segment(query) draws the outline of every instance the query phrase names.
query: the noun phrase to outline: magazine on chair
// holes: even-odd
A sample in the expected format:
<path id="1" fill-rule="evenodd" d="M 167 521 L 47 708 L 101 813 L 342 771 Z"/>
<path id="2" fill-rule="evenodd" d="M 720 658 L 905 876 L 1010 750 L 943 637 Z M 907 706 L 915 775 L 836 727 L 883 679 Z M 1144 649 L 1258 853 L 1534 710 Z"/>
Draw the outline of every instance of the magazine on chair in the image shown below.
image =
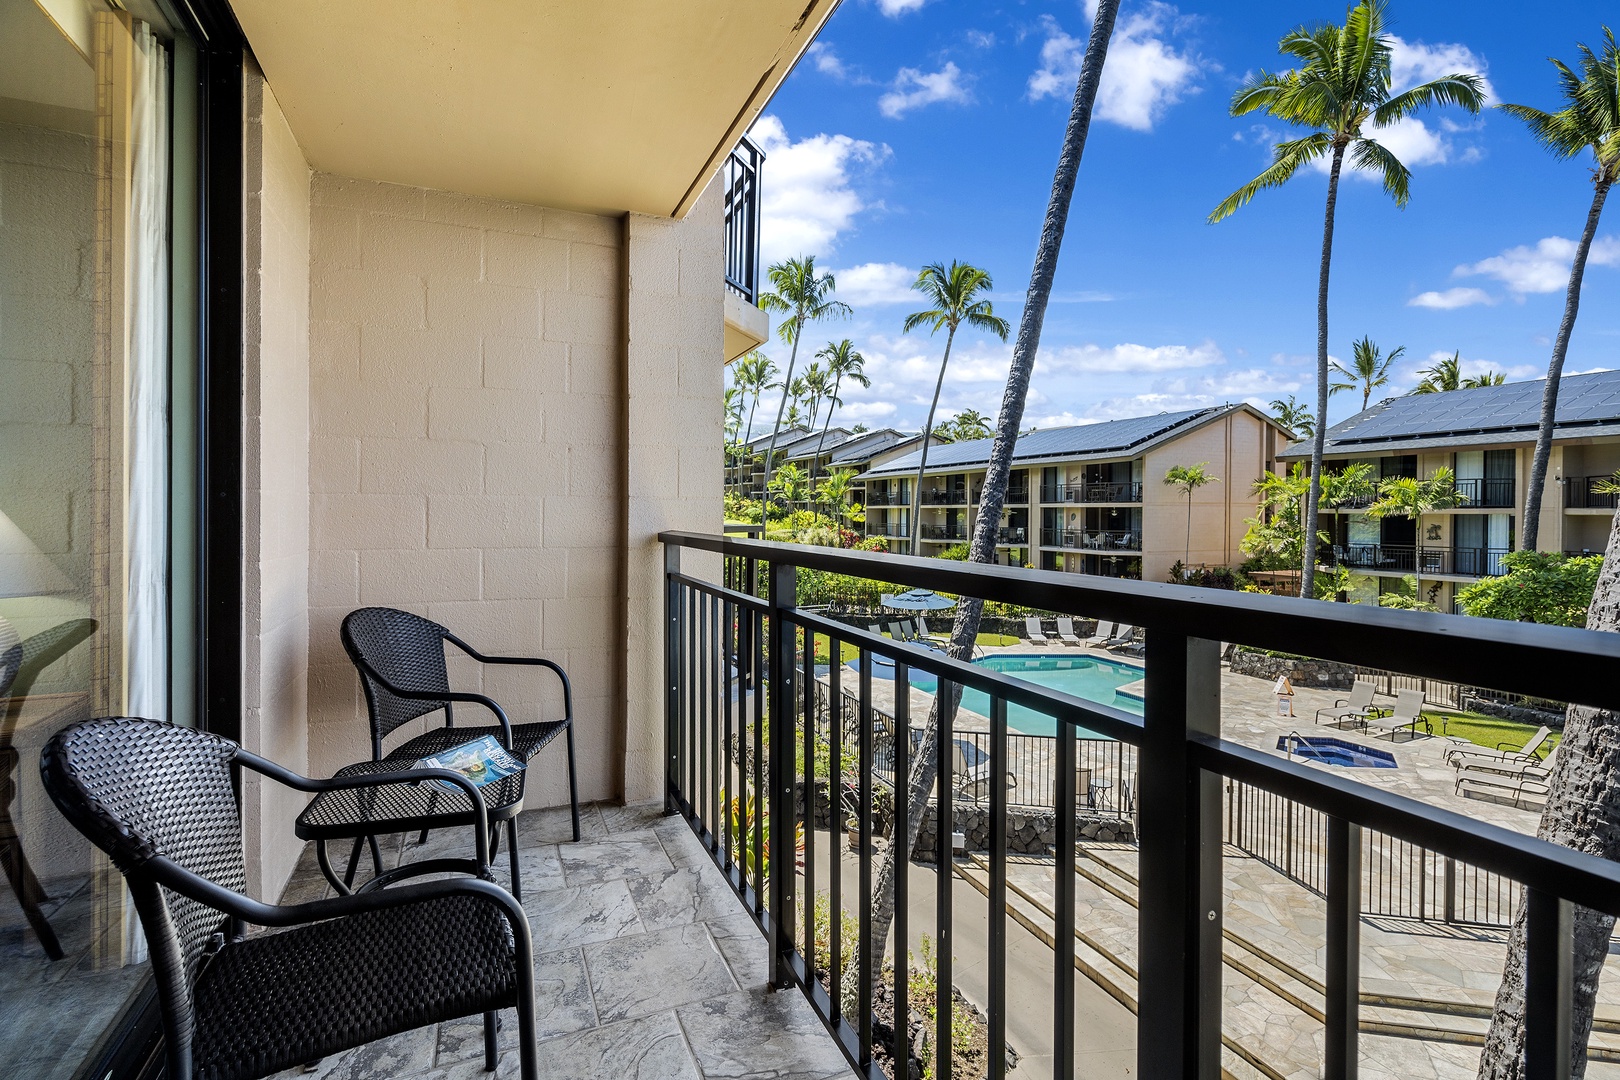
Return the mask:
<path id="1" fill-rule="evenodd" d="M 493 735 L 485 735 L 479 739 L 447 749 L 437 754 L 420 758 L 413 768 L 446 769 L 460 773 L 478 787 L 483 787 L 523 771 L 524 764 L 503 747 Z M 443 786 L 461 790 L 448 781 L 438 780 Z"/>

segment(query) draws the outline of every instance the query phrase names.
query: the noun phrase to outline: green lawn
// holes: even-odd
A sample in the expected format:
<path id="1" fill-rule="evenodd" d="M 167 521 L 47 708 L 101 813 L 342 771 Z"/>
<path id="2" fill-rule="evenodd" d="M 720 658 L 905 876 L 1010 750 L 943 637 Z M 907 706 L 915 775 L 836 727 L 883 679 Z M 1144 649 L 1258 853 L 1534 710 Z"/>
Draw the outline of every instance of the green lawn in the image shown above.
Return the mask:
<path id="1" fill-rule="evenodd" d="M 1007 646 L 1017 644 L 1020 639 L 1014 636 L 986 633 L 982 633 L 977 636 L 977 644 L 984 646 Z M 816 642 L 815 663 L 824 664 L 829 663 L 829 652 L 827 638 L 817 637 Z M 841 645 L 841 660 L 846 662 L 857 657 L 860 651 L 857 647 L 845 641 Z M 885 632 L 884 637 L 890 636 Z"/>
<path id="2" fill-rule="evenodd" d="M 1459 736 L 1488 749 L 1496 749 L 1499 743 L 1505 743 L 1509 749 L 1518 749 L 1535 733 L 1535 726 L 1476 713 L 1425 708 L 1424 715 L 1429 721 L 1435 735 Z M 1544 757 L 1561 738 L 1561 733 L 1554 732 L 1537 753 Z"/>

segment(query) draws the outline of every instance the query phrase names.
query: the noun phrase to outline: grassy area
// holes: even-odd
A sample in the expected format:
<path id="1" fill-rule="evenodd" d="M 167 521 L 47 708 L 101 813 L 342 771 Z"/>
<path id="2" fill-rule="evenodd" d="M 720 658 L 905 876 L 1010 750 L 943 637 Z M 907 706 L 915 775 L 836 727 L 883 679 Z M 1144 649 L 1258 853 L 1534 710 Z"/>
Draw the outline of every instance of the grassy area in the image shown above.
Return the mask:
<path id="1" fill-rule="evenodd" d="M 1537 729 L 1531 725 L 1476 713 L 1425 708 L 1424 714 L 1429 720 L 1435 735 L 1447 735 L 1461 737 L 1488 749 L 1496 749 L 1499 743 L 1505 743 L 1509 749 L 1517 749 L 1527 742 Z M 1544 757 L 1561 738 L 1561 733 L 1554 732 L 1537 753 Z"/>
<path id="2" fill-rule="evenodd" d="M 1020 639 L 1013 636 L 989 633 L 980 633 L 977 637 L 977 643 L 982 646 L 1006 646 L 1019 644 Z M 826 638 L 818 637 L 816 642 L 815 663 L 820 664 L 829 664 L 829 644 Z M 857 647 L 844 641 L 841 645 L 841 660 L 846 662 L 857 657 L 860 651 Z M 884 637 L 890 636 L 885 632 Z"/>

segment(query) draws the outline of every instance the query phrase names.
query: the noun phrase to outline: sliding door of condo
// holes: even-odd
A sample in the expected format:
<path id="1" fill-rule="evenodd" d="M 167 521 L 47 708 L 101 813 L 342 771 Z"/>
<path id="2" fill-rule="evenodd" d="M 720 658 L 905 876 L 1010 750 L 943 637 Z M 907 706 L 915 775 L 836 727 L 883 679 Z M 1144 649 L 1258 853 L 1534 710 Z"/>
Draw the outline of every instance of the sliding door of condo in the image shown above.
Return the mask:
<path id="1" fill-rule="evenodd" d="M 195 350 L 175 347 L 173 325 L 196 325 L 172 300 L 170 246 L 190 186 L 173 184 L 171 84 L 190 56 L 168 30 L 87 0 L 0 0 L 0 864 L 0 1072 L 21 1078 L 71 1077 L 99 1054 L 147 975 L 143 941 L 120 876 L 57 812 L 40 786 L 39 755 L 45 740 L 67 723 L 101 713 L 173 719 L 192 691 L 171 678 L 172 585 L 187 578 L 171 564 L 175 508 L 187 514 L 189 481 L 172 470 L 171 384 L 191 384 Z"/>

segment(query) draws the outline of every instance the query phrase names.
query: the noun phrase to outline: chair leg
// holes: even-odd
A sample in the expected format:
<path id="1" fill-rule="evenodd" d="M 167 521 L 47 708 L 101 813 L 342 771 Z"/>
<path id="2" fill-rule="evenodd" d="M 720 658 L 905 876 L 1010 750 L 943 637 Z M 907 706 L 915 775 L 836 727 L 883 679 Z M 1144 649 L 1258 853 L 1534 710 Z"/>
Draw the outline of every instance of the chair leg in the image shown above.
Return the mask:
<path id="1" fill-rule="evenodd" d="M 496 1070 L 498 1062 L 498 1048 L 497 1043 L 498 1015 L 495 1011 L 484 1012 L 484 1032 L 485 1070 L 492 1073 Z"/>
<path id="2" fill-rule="evenodd" d="M 364 837 L 356 837 L 344 876 L 344 886 L 352 889 L 364 841 Z"/>
<path id="3" fill-rule="evenodd" d="M 39 905 L 42 900 L 48 899 L 28 863 L 19 840 L 14 834 L 9 838 L 0 841 L 0 861 L 4 861 L 6 874 L 27 921 L 37 936 L 48 958 L 53 961 L 61 960 L 64 954 L 59 941 Z"/>
<path id="4" fill-rule="evenodd" d="M 532 977 L 521 977 L 524 973 L 520 973 L 517 1004 L 518 1040 L 520 1060 L 520 1080 L 540 1080 L 535 1039 L 535 993 Z"/>
<path id="5" fill-rule="evenodd" d="M 426 844 L 429 834 L 429 830 L 424 827 L 419 836 L 417 842 L 419 846 Z"/>
<path id="6" fill-rule="evenodd" d="M 509 840 L 509 858 L 511 874 L 513 895 L 520 903 L 522 899 L 518 841 L 516 823 L 516 816 L 507 819 L 507 828 Z"/>
<path id="7" fill-rule="evenodd" d="M 573 841 L 577 843 L 581 838 L 579 807 L 575 769 L 575 756 L 574 731 L 570 721 L 565 732 L 568 760 L 568 774 L 570 789 L 573 835 Z"/>
<path id="8" fill-rule="evenodd" d="M 367 837 L 373 860 L 374 866 L 374 876 L 381 876 L 384 871 L 383 862 L 378 842 L 375 836 L 372 835 Z"/>

